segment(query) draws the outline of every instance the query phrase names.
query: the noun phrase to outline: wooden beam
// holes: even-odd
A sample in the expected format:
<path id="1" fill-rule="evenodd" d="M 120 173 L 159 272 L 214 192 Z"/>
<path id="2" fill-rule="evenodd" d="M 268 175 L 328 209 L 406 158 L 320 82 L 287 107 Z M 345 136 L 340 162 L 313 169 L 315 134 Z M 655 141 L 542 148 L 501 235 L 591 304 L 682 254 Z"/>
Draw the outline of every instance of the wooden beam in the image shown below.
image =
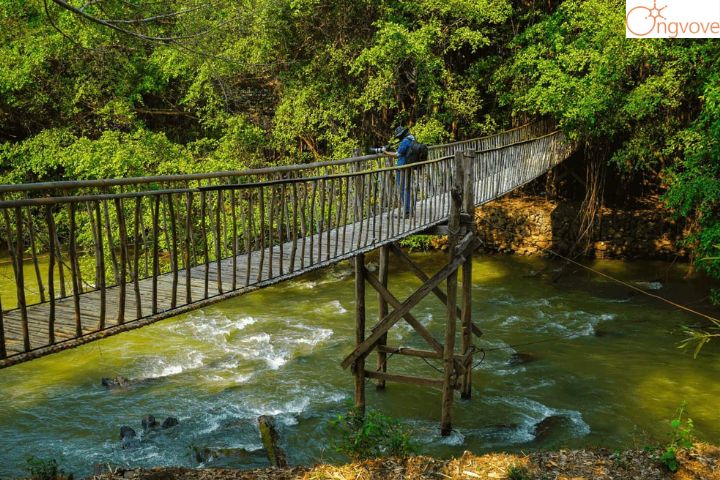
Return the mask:
<path id="1" fill-rule="evenodd" d="M 458 266 L 465 261 L 465 257 L 461 255 L 456 258 L 437 273 L 403 302 L 401 306 L 390 313 L 380 322 L 376 325 L 375 329 L 371 335 L 351 352 L 341 363 L 342 368 L 347 368 L 357 360 L 361 358 L 365 358 L 383 335 L 401 318 L 422 300 L 434 288 L 440 283 L 448 278 L 452 273 L 457 271 Z"/>
<path id="2" fill-rule="evenodd" d="M 472 258 L 468 257 L 462 268 L 462 314 L 461 351 L 466 358 L 464 365 L 468 366 L 462 378 L 461 399 L 470 399 L 472 387 L 472 353 L 474 349 L 472 338 L 473 333 L 472 329 L 473 325 L 472 318 Z"/>
<path id="3" fill-rule="evenodd" d="M 390 247 L 403 264 L 411 270 L 420 281 L 426 282 L 430 279 L 396 243 L 392 243 Z M 447 305 L 447 297 L 444 291 L 440 288 L 436 286 L 432 291 L 439 300 L 445 305 Z M 460 308 L 457 306 L 457 314 L 461 316 Z"/>
<path id="4" fill-rule="evenodd" d="M 380 248 L 378 275 L 378 281 L 383 288 L 387 289 L 388 283 L 389 255 L 389 246 L 385 245 Z M 382 293 L 378 292 L 378 321 L 381 321 L 389 313 L 388 302 Z M 387 357 L 386 353 L 379 349 L 377 359 L 377 370 L 384 373 L 387 372 Z M 381 390 L 385 388 L 385 379 L 379 379 L 376 385 L 377 390 Z M 379 347 L 386 345 L 387 341 L 387 333 L 380 338 Z"/>
<path id="5" fill-rule="evenodd" d="M 428 343 L 438 354 L 442 355 L 443 351 L 443 347 L 421 323 L 408 311 L 403 317 Z M 394 295 L 381 285 L 379 281 L 366 269 L 365 274 L 366 279 L 386 301 L 396 309 L 400 308 L 401 304 L 397 298 Z M 456 367 L 458 370 L 464 373 L 465 369 L 462 363 L 457 362 Z"/>
<path id="6" fill-rule="evenodd" d="M 403 317 L 435 350 L 440 353 L 443 351 L 443 347 L 421 323 L 408 311 Z M 401 308 L 402 305 L 400 301 L 390 292 L 365 268 L 365 277 L 374 289 L 378 292 L 381 297 L 395 309 Z"/>
<path id="7" fill-rule="evenodd" d="M 447 278 L 447 322 L 445 332 L 444 354 L 443 361 L 444 370 L 441 417 L 441 436 L 449 436 L 452 430 L 452 405 L 454 393 L 452 374 L 453 375 L 457 311 L 457 269 L 454 269 Z M 450 262 L 452 262 L 459 240 L 460 214 L 463 197 L 463 187 L 464 173 L 462 152 L 455 153 L 453 186 L 451 192 L 452 203 L 448 223 L 450 233 L 448 253 Z M 466 259 L 463 255 L 455 258 L 462 258 L 464 263 Z"/>
<path id="8" fill-rule="evenodd" d="M 470 399 L 472 390 L 472 368 L 474 347 L 473 342 L 473 327 L 477 328 L 472 321 L 472 256 L 468 257 L 462 268 L 462 314 L 461 351 L 464 357 L 463 364 L 467 367 L 466 372 L 462 375 L 461 394 L 461 399 Z M 478 242 L 476 234 L 476 226 L 474 225 L 475 203 L 474 189 L 475 185 L 474 176 L 474 153 L 465 152 L 463 159 L 464 180 L 463 193 L 463 211 L 472 217 L 468 226 L 470 230 L 462 242 Z"/>
<path id="9" fill-rule="evenodd" d="M 355 258 L 355 288 L 356 310 L 356 346 L 361 345 L 365 339 L 365 277 L 364 254 L 358 254 Z M 365 412 L 365 378 L 364 374 L 365 366 L 364 356 L 353 359 L 353 368 L 355 376 L 355 407 L 363 416 Z"/>
<path id="10" fill-rule="evenodd" d="M 465 233 L 461 240 L 459 240 L 457 246 L 454 248 L 459 252 L 465 252 L 469 249 L 471 250 L 470 253 L 474 252 L 480 242 L 479 240 L 473 231 Z"/>
<path id="11" fill-rule="evenodd" d="M 422 358 L 437 359 L 443 359 L 443 353 L 429 350 L 425 350 L 407 347 L 398 347 L 383 345 L 378 345 L 378 350 L 384 353 L 388 354 L 409 356 Z M 455 360 L 463 364 L 466 360 L 465 356 L 455 354 Z"/>
<path id="12" fill-rule="evenodd" d="M 401 375 L 369 371 L 365 370 L 365 377 L 373 379 L 402 383 L 440 388 L 443 388 L 443 379 L 432 379 L 420 377 Z"/>
<path id="13" fill-rule="evenodd" d="M 105 263 L 104 259 L 105 255 L 104 252 L 101 209 L 99 202 L 95 202 L 94 207 L 96 230 L 96 263 L 97 279 L 100 283 L 96 287 L 100 292 L 99 320 L 97 330 L 104 330 L 105 326 L 107 305 L 106 280 Z M 90 214 L 92 217 L 92 210 Z"/>
<path id="14" fill-rule="evenodd" d="M 447 225 L 439 225 L 432 227 L 424 231 L 423 230 L 423 234 L 432 235 L 443 236 L 448 235 L 448 229 Z"/>

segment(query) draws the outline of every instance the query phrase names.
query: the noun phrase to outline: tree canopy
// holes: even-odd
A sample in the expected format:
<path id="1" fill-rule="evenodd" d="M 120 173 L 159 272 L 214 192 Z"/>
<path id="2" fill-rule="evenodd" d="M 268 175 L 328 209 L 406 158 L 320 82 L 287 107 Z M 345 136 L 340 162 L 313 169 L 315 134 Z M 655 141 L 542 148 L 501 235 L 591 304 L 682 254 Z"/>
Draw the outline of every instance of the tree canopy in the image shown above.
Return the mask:
<path id="1" fill-rule="evenodd" d="M 688 242 L 700 267 L 720 278 L 720 49 L 713 40 L 625 39 L 623 0 L 379 0 L 239 0 L 0 0 L 0 182 L 93 178 L 250 167 L 270 163 L 291 163 L 350 155 L 355 149 L 386 141 L 395 124 L 409 124 L 420 140 L 431 143 L 487 134 L 538 116 L 549 117 L 620 176 L 652 178 L 666 208 L 692 221 Z"/>

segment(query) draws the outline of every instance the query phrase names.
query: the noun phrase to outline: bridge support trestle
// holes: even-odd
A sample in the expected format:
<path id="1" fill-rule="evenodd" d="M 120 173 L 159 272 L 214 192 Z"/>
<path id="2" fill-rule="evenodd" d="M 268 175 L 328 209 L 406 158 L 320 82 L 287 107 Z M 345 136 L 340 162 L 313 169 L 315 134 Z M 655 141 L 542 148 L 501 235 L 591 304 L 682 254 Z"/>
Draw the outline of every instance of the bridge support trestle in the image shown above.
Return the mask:
<path id="1" fill-rule="evenodd" d="M 362 414 L 366 411 L 366 379 L 376 380 L 376 389 L 384 390 L 388 381 L 442 389 L 441 422 L 441 434 L 445 436 L 452 432 L 452 409 L 455 391 L 459 390 L 461 398 L 469 399 L 472 393 L 473 337 L 483 334 L 472 320 L 472 254 L 479 244 L 474 223 L 473 185 L 471 176 L 472 156 L 458 152 L 455 157 L 455 173 L 453 181 L 451 209 L 447 225 L 443 229 L 448 235 L 447 264 L 432 276 L 428 276 L 395 242 L 380 248 L 377 275 L 367 268 L 364 253 L 355 256 L 356 332 L 355 349 L 340 363 L 345 368 L 351 367 L 355 381 L 355 406 Z M 447 313 L 444 341 L 440 342 L 410 311 L 431 293 L 445 305 Z M 388 359 L 395 355 L 442 361 L 441 378 L 431 378 L 388 373 Z M 390 253 L 422 282 L 421 286 L 402 302 L 388 290 Z M 425 349 L 388 345 L 388 331 L 402 319 L 408 323 L 416 333 L 425 340 L 429 348 Z M 377 294 L 378 304 L 378 321 L 367 331 L 366 326 L 366 287 L 368 283 Z M 366 359 L 374 350 L 377 355 L 376 370 L 366 369 Z M 457 322 L 460 322 L 460 347 L 457 353 L 455 347 L 458 334 Z M 458 288 L 458 270 L 462 271 L 459 293 Z M 458 308 L 458 295 L 462 306 Z M 445 291 L 440 287 L 446 282 Z"/>

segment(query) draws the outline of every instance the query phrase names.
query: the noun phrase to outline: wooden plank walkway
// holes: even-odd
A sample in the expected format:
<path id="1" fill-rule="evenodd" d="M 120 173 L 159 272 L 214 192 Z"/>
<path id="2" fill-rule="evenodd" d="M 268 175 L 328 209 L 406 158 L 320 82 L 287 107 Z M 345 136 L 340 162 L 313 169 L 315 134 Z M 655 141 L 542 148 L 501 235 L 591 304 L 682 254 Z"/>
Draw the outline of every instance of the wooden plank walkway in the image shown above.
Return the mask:
<path id="1" fill-rule="evenodd" d="M 197 308 L 234 295 L 238 295 L 264 286 L 286 280 L 354 256 L 362 251 L 372 250 L 383 244 L 390 243 L 441 222 L 448 214 L 439 212 L 439 205 L 447 205 L 447 199 L 434 198 L 416 203 L 416 212 L 423 212 L 425 219 L 414 217 L 403 219 L 398 208 L 366 220 L 318 234 L 295 242 L 295 269 L 290 269 L 294 241 L 287 242 L 281 247 L 277 246 L 237 257 L 236 290 L 232 290 L 233 279 L 232 258 L 224 258 L 221 263 L 221 283 L 217 281 L 217 261 L 211 262 L 207 270 L 204 264 L 190 269 L 192 302 L 186 303 L 186 270 L 178 270 L 178 284 L 173 287 L 173 272 L 165 273 L 158 277 L 157 300 L 157 312 L 152 312 L 153 277 L 139 280 L 142 316 L 136 316 L 138 306 L 132 283 L 127 284 L 125 295 L 125 324 L 140 320 L 168 318 L 167 313 L 185 311 L 182 307 L 191 306 Z M 50 307 L 47 302 L 27 307 L 31 350 L 47 347 L 50 343 L 48 320 Z M 56 300 L 55 342 L 75 339 L 76 328 L 73 296 Z M 89 335 L 98 331 L 101 304 L 100 291 L 96 290 L 79 294 L 83 335 Z M 17 309 L 4 314 L 7 356 L 24 353 L 21 314 Z M 106 328 L 109 334 L 117 327 L 120 287 L 114 286 L 106 289 Z M 390 232 L 391 222 L 397 234 L 389 237 L 385 232 Z M 205 297 L 206 269 L 208 280 L 208 296 Z M 173 290 L 176 297 L 176 307 L 172 307 Z M 328 237 L 331 252 L 328 256 Z M 283 269 L 279 269 L 281 257 Z"/>
<path id="2" fill-rule="evenodd" d="M 81 335 L 77 335 L 76 314 L 73 295 L 55 300 L 54 344 L 50 336 L 50 302 L 27 306 L 29 351 L 25 350 L 22 315 L 18 308 L 3 314 L 5 345 L 7 358 L 0 361 L 0 368 L 25 361 L 167 318 L 259 288 L 277 283 L 378 248 L 447 221 L 451 202 L 447 172 L 430 161 L 423 178 L 422 163 L 414 180 L 425 184 L 418 188 L 418 201 L 414 202 L 414 216 L 404 219 L 400 208 L 397 187 L 386 187 L 396 176 L 394 169 L 381 174 L 361 172 L 338 183 L 342 196 L 342 185 L 346 185 L 344 209 L 358 207 L 350 203 L 349 184 L 357 180 L 364 186 L 355 190 L 355 195 L 372 193 L 376 198 L 353 197 L 354 202 L 366 198 L 365 213 L 355 214 L 361 220 L 341 225 L 339 209 L 335 223 L 323 229 L 322 218 L 318 227 L 320 232 L 310 236 L 300 237 L 270 247 L 192 267 L 189 272 L 183 269 L 139 280 L 139 299 L 132 282 L 125 284 L 124 307 L 124 321 L 119 323 L 121 285 L 105 288 L 104 308 L 100 289 L 79 294 Z M 561 134 L 548 135 L 475 153 L 473 175 L 475 204 L 480 205 L 495 199 L 536 178 L 569 156 L 573 148 L 566 145 Z M 104 328 L 100 328 L 103 308 L 105 312 Z M 375 191 L 369 185 L 371 179 L 375 182 Z M 154 294 L 156 298 L 156 310 L 152 308 Z M 319 211 L 324 212 L 324 204 L 318 204 Z M 189 286 L 191 300 L 186 299 Z"/>

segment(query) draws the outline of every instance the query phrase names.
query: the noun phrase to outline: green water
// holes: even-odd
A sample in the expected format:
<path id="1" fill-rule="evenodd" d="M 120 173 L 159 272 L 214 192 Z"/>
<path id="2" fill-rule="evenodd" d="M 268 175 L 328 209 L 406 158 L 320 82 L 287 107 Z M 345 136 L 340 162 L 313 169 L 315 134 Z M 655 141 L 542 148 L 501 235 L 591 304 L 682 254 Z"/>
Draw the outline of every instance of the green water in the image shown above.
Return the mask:
<path id="1" fill-rule="evenodd" d="M 0 371 L 0 478 L 25 473 L 25 460 L 32 455 L 58 459 L 64 470 L 87 476 L 95 464 L 138 466 L 173 465 L 197 466 L 191 447 L 260 447 L 254 420 L 260 414 L 275 414 L 292 464 L 337 460 L 328 444 L 325 426 L 329 418 L 343 411 L 352 392 L 352 377 L 338 363 L 351 350 L 354 337 L 353 277 L 348 263 L 336 267 L 144 328 L 18 366 Z M 651 438 L 664 439 L 668 420 L 684 400 L 702 440 L 720 442 L 720 361 L 720 348 L 710 343 L 698 361 L 675 348 L 682 337 L 679 326 L 697 319 L 597 276 L 570 271 L 553 283 L 558 264 L 547 260 L 497 256 L 474 259 L 474 319 L 486 333 L 478 345 L 490 350 L 474 374 L 474 399 L 455 402 L 453 435 L 444 439 L 438 435 L 440 391 L 391 383 L 383 393 L 368 386 L 368 405 L 408 422 L 426 453 L 445 455 L 474 451 L 596 446 L 615 448 L 646 445 Z M 611 274 L 689 304 L 697 303 L 706 291 L 707 280 L 685 281 L 685 266 L 645 262 L 629 263 L 604 261 L 593 265 Z M 122 450 L 118 438 L 121 425 L 130 425 L 140 433 L 140 419 L 147 414 L 179 417 L 180 426 L 144 438 L 136 448 Z M 442 304 L 429 298 L 414 311 L 421 322 L 442 339 L 444 319 Z M 429 376 L 438 373 L 419 359 L 394 358 L 390 359 L 390 372 Z M 391 288 L 401 299 L 419 285 L 412 275 L 392 266 Z M 533 424 L 552 414 L 563 418 L 544 442 L 533 442 Z M 402 323 L 391 331 L 390 344 L 424 347 L 421 339 Z M 148 380 L 123 391 L 109 391 L 100 385 L 100 378 L 116 376 Z M 514 350 L 508 345 L 544 341 L 516 349 L 534 356 L 537 361 L 513 366 L 508 362 Z M 415 256 L 428 272 L 437 270 L 444 259 L 439 253 Z M 246 467 L 262 465 L 262 460 L 224 459 L 214 465 Z M 2 296 L 14 290 L 3 278 Z M 374 295 L 368 296 L 369 312 L 375 313 Z"/>

